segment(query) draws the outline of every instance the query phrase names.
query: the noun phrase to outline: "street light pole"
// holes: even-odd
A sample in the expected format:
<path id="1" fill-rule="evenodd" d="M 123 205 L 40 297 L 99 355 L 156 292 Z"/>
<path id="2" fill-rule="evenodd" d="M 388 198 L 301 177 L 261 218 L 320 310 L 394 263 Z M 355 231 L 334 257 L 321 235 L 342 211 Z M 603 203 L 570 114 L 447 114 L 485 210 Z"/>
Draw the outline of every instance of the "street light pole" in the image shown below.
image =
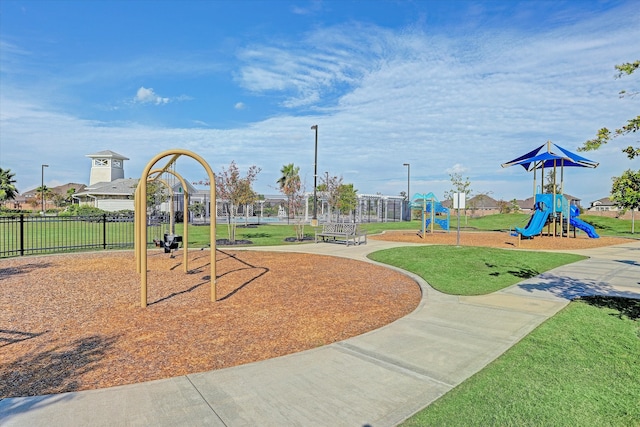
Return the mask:
<path id="1" fill-rule="evenodd" d="M 44 169 L 45 167 L 49 167 L 50 166 L 46 164 L 42 164 L 41 167 L 41 196 L 42 210 L 41 212 L 43 216 L 45 213 L 45 207 L 44 182 Z"/>
<path id="2" fill-rule="evenodd" d="M 410 195 L 410 165 L 409 163 L 405 163 L 402 165 L 407 167 L 407 208 L 410 213 L 410 202 L 411 204 Z M 411 217 L 409 213 L 409 219 L 407 220 L 411 220 Z"/>
<path id="3" fill-rule="evenodd" d="M 314 125 L 310 128 L 315 131 L 315 147 L 314 170 L 314 200 L 313 211 L 312 226 L 316 227 L 318 225 L 317 214 L 317 165 L 318 143 L 318 125 Z"/>

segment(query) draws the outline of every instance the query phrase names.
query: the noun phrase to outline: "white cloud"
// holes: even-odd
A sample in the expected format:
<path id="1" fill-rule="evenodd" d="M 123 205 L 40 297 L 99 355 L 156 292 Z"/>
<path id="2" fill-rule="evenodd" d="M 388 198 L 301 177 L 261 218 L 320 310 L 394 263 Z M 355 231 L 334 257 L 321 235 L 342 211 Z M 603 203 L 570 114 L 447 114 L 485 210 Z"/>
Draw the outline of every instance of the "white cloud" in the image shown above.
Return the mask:
<path id="1" fill-rule="evenodd" d="M 449 174 L 461 174 L 465 173 L 468 169 L 462 165 L 458 163 L 457 163 L 450 168 L 446 169 L 446 172 Z"/>
<path id="2" fill-rule="evenodd" d="M 145 104 L 152 103 L 156 105 L 160 105 L 169 103 L 170 99 L 166 97 L 161 97 L 154 92 L 153 88 L 140 87 L 137 92 L 134 98 L 134 102 Z"/>
<path id="3" fill-rule="evenodd" d="M 629 80 L 614 80 L 614 64 L 634 60 L 638 50 L 627 41 L 640 38 L 636 12 L 623 10 L 554 31 L 475 33 L 454 40 L 443 34 L 436 37 L 417 31 L 393 31 L 368 27 L 321 28 L 298 41 L 258 46 L 243 50 L 238 80 L 242 88 L 279 102 L 292 110 L 275 112 L 272 118 L 222 130 L 197 122 L 207 128 L 148 127 L 137 124 L 90 122 L 47 106 L 36 91 L 30 96 L 2 91 L 0 160 L 18 174 L 20 191 L 39 185 L 41 163 L 51 164 L 46 175 L 63 182 L 87 182 L 88 168 L 80 166 L 86 154 L 110 148 L 132 159 L 125 164 L 126 176 L 137 177 L 152 155 L 176 146 L 196 152 L 208 160 L 215 171 L 235 160 L 243 171 L 254 163 L 263 169 L 255 187 L 261 193 L 277 193 L 276 182 L 281 165 L 292 162 L 301 167 L 301 175 L 313 180 L 314 140 L 310 125 L 319 125 L 318 172 L 344 176 L 345 182 L 353 182 L 360 193 L 396 194 L 406 190 L 407 169 L 401 164 L 411 163 L 411 192 L 433 192 L 440 198 L 451 186 L 448 172 L 468 174 L 474 191 L 493 191 L 493 197 L 507 199 L 528 197 L 532 191 L 532 175 L 519 167 L 501 169 L 500 165 L 550 140 L 572 151 L 601 127 L 616 128 L 635 115 L 636 99 L 617 99 L 619 89 L 632 86 Z M 625 144 L 620 140 L 585 156 L 601 163 L 597 169 L 565 171 L 566 192 L 583 198 L 583 203 L 608 195 L 612 177 L 633 166 L 619 150 Z M 140 87 L 134 102 L 162 105 L 174 100 L 160 96 L 151 88 Z M 197 169 L 187 171 L 189 181 L 205 178 Z M 202 119 L 214 123 L 215 114 Z M 23 153 L 37 153 L 37 160 Z"/>
<path id="4" fill-rule="evenodd" d="M 235 109 L 238 110 L 242 110 L 246 108 L 244 103 L 242 102 L 237 102 L 234 106 Z"/>

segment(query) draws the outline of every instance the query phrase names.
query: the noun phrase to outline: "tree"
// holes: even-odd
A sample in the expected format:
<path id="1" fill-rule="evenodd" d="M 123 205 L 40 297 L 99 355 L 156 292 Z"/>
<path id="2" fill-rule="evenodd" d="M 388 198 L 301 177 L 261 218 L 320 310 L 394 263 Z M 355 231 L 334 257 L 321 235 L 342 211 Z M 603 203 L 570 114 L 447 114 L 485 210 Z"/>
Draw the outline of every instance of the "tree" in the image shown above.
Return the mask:
<path id="1" fill-rule="evenodd" d="M 632 234 L 635 230 L 635 226 L 634 211 L 640 208 L 640 171 L 627 170 L 619 177 L 612 177 L 613 183 L 611 193 L 611 200 L 615 201 L 624 211 L 631 209 L 632 211 Z"/>
<path id="2" fill-rule="evenodd" d="M 43 200 L 45 201 L 44 205 L 46 205 L 46 201 L 50 199 L 52 195 L 52 191 L 45 185 L 44 186 L 40 186 L 35 189 L 36 194 L 38 194 L 38 199 L 41 203 L 41 205 Z M 46 211 L 45 206 L 41 206 L 41 209 L 44 213 L 45 209 Z"/>
<path id="3" fill-rule="evenodd" d="M 206 207 L 204 203 L 197 201 L 199 202 L 195 202 L 188 207 L 189 211 L 201 218 L 203 218 L 206 213 Z"/>
<path id="4" fill-rule="evenodd" d="M 66 202 L 73 204 L 73 196 L 76 192 L 76 189 L 72 187 L 68 189 L 66 193 Z"/>
<path id="5" fill-rule="evenodd" d="M 550 173 L 546 175 L 546 184 L 543 185 L 543 193 L 548 194 L 559 194 L 561 193 L 559 184 L 556 183 L 556 174 L 553 170 Z"/>
<path id="6" fill-rule="evenodd" d="M 357 204 L 357 190 L 355 189 L 353 184 L 341 184 L 338 188 L 338 199 L 336 207 L 338 208 L 338 212 L 344 214 L 349 214 L 356 208 Z"/>
<path id="7" fill-rule="evenodd" d="M 511 204 L 508 202 L 501 199 L 497 202 L 497 206 L 500 213 L 502 214 L 506 214 L 511 213 Z"/>
<path id="8" fill-rule="evenodd" d="M 67 199 L 64 195 L 57 193 L 53 193 L 51 197 L 53 201 L 55 206 L 58 208 L 63 207 L 67 203 Z"/>
<path id="9" fill-rule="evenodd" d="M 218 197 L 224 201 L 228 217 L 228 221 L 227 225 L 229 242 L 233 244 L 235 241 L 236 227 L 237 223 L 235 220 L 239 212 L 241 206 L 246 208 L 257 200 L 257 194 L 252 188 L 253 183 L 261 169 L 254 165 L 249 168 L 245 177 L 241 177 L 239 169 L 233 160 L 228 169 L 222 168 L 222 172 L 215 177 L 216 192 Z"/>
<path id="10" fill-rule="evenodd" d="M 282 176 L 277 181 L 280 191 L 287 196 L 288 202 L 288 208 L 287 217 L 290 218 L 292 213 L 294 210 L 292 204 L 292 197 L 300 191 L 301 181 L 299 174 L 299 167 L 297 167 L 292 163 L 282 166 L 281 171 Z"/>
<path id="11" fill-rule="evenodd" d="M 343 177 L 331 176 L 327 174 L 324 180 L 323 184 L 321 184 L 326 195 L 326 198 L 329 209 L 329 222 L 331 222 L 332 213 L 336 208 L 337 210 L 340 197 L 340 188 L 343 184 Z"/>
<path id="12" fill-rule="evenodd" d="M 612 132 L 607 128 L 601 128 L 594 139 L 589 140 L 584 143 L 582 147 L 578 148 L 578 151 L 587 151 L 596 150 L 609 142 L 614 138 L 636 132 L 640 127 L 640 114 L 634 118 L 629 120 L 626 124 L 617 129 Z M 616 78 L 620 78 L 626 75 L 630 75 L 636 71 L 640 66 L 640 59 L 633 62 L 614 66 L 618 71 Z M 640 146 L 637 147 L 629 146 L 621 150 L 628 155 L 628 159 L 633 159 L 637 156 L 640 156 Z M 620 97 L 632 97 L 638 94 L 638 91 L 628 92 L 624 90 L 619 93 Z"/>
<path id="13" fill-rule="evenodd" d="M 14 184 L 17 182 L 14 178 L 15 174 L 9 169 L 4 169 L 0 168 L 0 202 L 7 200 L 14 200 L 18 192 L 18 191 Z"/>
<path id="14" fill-rule="evenodd" d="M 155 180 L 147 182 L 147 198 L 146 202 L 147 210 L 150 215 L 157 215 L 158 213 L 160 204 L 166 202 L 169 198 L 168 190 L 164 183 Z"/>
<path id="15" fill-rule="evenodd" d="M 445 199 L 451 200 L 453 203 L 453 199 L 456 193 L 465 193 L 465 200 L 469 199 L 472 193 L 470 186 L 469 176 L 463 179 L 461 173 L 449 173 L 452 185 L 452 189 L 445 192 Z M 466 207 L 464 212 L 465 216 L 465 223 L 467 223 L 467 211 Z"/>

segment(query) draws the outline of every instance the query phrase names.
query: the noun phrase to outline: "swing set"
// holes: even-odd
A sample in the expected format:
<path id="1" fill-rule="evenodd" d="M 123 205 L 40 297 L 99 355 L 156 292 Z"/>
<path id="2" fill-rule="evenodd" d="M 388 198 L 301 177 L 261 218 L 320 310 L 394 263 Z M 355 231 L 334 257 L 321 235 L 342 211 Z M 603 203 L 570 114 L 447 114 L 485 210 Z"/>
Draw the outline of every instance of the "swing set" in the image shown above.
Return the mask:
<path id="1" fill-rule="evenodd" d="M 165 232 L 162 240 L 154 239 L 157 245 L 164 247 L 165 252 L 173 255 L 172 251 L 178 249 L 180 241 L 183 245 L 183 268 L 185 273 L 189 272 L 188 265 L 188 220 L 186 215 L 183 230 L 183 236 L 176 236 L 175 231 L 175 218 L 172 182 L 179 181 L 183 190 L 183 205 L 186 211 L 188 204 L 188 186 L 183 177 L 175 171 L 175 163 L 180 156 L 187 156 L 199 162 L 204 168 L 208 175 L 209 182 L 214 183 L 216 179 L 211 168 L 202 157 L 190 151 L 181 149 L 172 149 L 160 153 L 150 160 L 143 172 L 135 193 L 134 207 L 135 215 L 135 233 L 134 248 L 137 271 L 141 276 L 140 304 L 144 309 L 147 305 L 147 267 L 148 263 L 147 254 L 148 232 L 147 228 L 149 221 L 147 207 L 147 182 L 158 182 L 166 186 L 171 199 L 170 210 L 169 229 Z M 212 221 L 210 228 L 210 267 L 211 301 L 216 302 L 216 266 L 215 262 L 216 250 L 215 244 L 216 228 L 215 222 Z M 216 200 L 215 185 L 210 185 L 210 200 Z M 164 167 L 154 168 L 157 163 L 171 155 Z M 171 180 L 164 178 L 165 174 L 173 176 Z"/>

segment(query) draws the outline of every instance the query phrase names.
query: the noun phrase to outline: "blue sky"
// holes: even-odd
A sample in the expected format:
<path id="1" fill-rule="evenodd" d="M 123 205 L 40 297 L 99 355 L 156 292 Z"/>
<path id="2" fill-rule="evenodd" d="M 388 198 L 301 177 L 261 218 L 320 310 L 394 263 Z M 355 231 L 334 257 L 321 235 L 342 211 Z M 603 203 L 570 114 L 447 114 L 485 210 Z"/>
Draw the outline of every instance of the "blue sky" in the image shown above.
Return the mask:
<path id="1" fill-rule="evenodd" d="M 640 59 L 640 8 L 632 1 L 138 1 L 0 0 L 0 167 L 13 170 L 20 192 L 40 186 L 42 164 L 46 164 L 45 185 L 52 186 L 72 182 L 89 184 L 90 161 L 85 155 L 108 149 L 130 158 L 125 164 L 125 176 L 139 178 L 146 164 L 159 152 L 173 148 L 188 149 L 205 158 L 216 173 L 234 160 L 244 173 L 254 163 L 262 169 L 254 188 L 261 193 L 275 194 L 281 165 L 296 163 L 309 190 L 313 187 L 314 131 L 309 127 L 318 124 L 318 174 L 340 175 L 362 193 L 398 194 L 407 187 L 407 169 L 402 163 L 411 163 L 411 192 L 433 192 L 440 198 L 451 186 L 449 174 L 456 171 L 469 178 L 474 192 L 490 192 L 497 199 L 527 198 L 532 194 L 532 175 L 519 167 L 501 168 L 501 164 L 527 152 L 549 140 L 573 151 L 602 127 L 616 128 L 637 115 L 638 99 L 619 99 L 619 90 L 637 88 L 637 75 L 616 80 L 614 65 Z M 611 178 L 639 165 L 620 152 L 621 147 L 638 142 L 634 134 L 585 156 L 600 163 L 597 169 L 565 171 L 565 191 L 583 200 L 583 205 L 609 194 Z M 206 178 L 205 171 L 185 156 L 178 161 L 177 171 L 192 182 Z"/>

